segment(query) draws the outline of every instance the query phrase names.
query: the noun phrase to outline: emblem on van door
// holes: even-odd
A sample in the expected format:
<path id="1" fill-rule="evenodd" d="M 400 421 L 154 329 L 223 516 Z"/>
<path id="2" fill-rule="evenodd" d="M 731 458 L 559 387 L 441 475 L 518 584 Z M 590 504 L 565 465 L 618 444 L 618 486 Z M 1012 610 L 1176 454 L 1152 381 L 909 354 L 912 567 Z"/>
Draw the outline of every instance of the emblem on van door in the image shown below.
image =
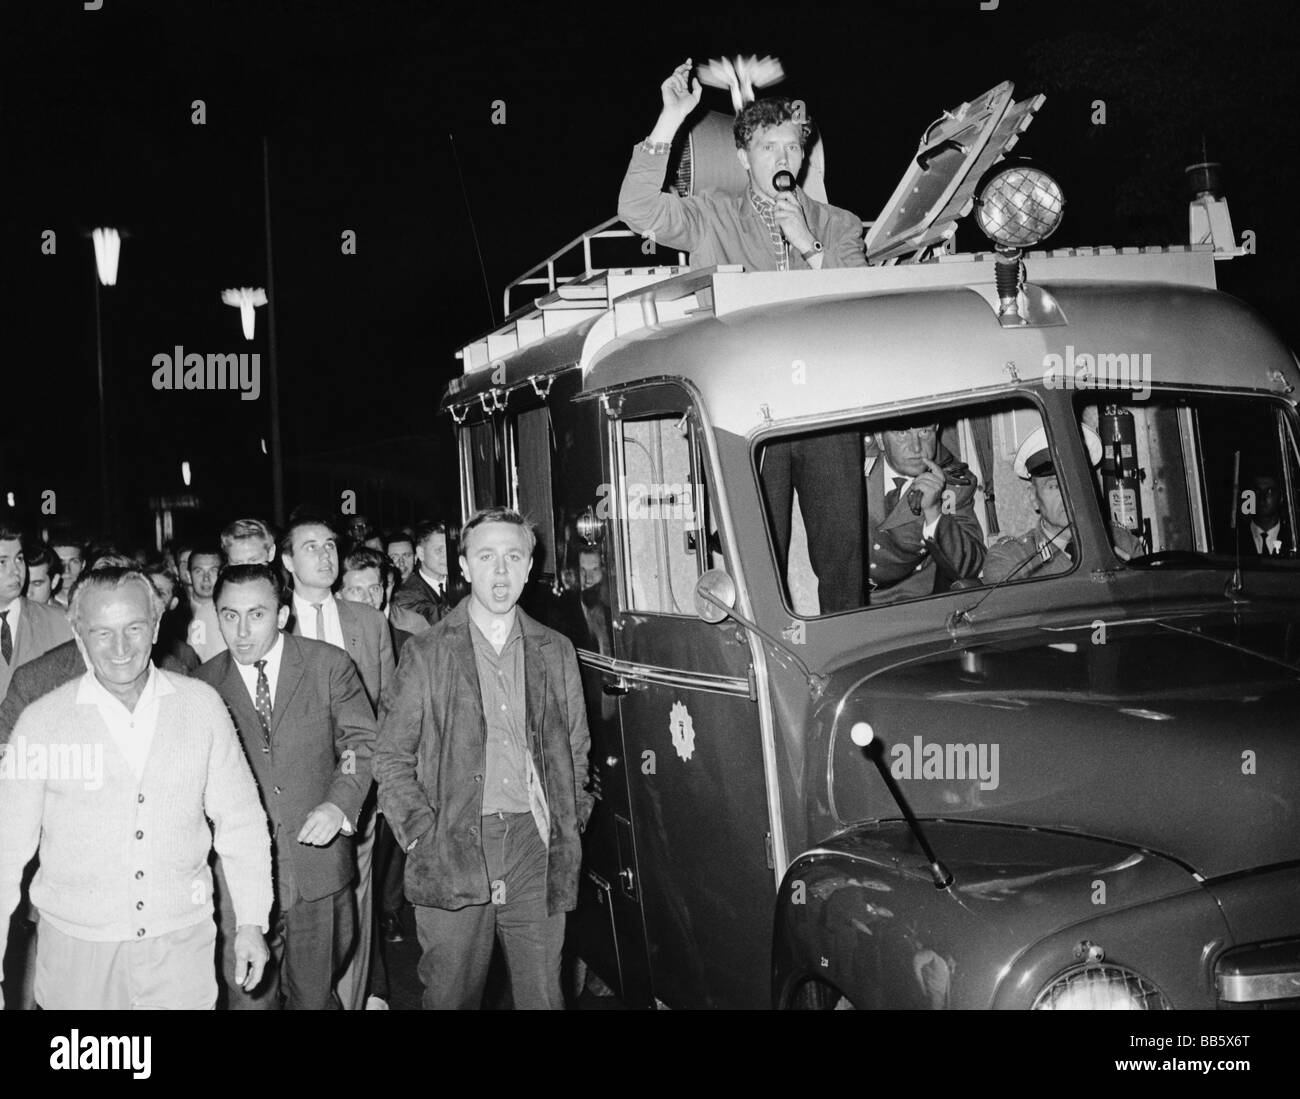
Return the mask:
<path id="1" fill-rule="evenodd" d="M 678 755 L 684 760 L 689 760 L 693 754 L 695 739 L 692 719 L 685 705 L 679 701 L 673 704 L 670 714 L 670 728 L 673 745 Z"/>

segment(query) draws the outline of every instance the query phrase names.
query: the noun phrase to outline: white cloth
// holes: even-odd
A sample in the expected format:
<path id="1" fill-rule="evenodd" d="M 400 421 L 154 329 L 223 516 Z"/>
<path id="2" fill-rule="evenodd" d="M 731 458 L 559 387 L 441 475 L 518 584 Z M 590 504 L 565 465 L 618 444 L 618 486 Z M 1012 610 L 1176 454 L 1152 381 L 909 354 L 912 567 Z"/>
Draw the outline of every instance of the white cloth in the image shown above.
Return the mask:
<path id="1" fill-rule="evenodd" d="M 0 611 L 7 611 L 7 621 L 11 631 L 11 636 L 16 647 L 17 629 L 17 625 L 20 615 L 22 603 L 22 597 L 17 597 L 6 607 L 0 607 Z"/>
<path id="2" fill-rule="evenodd" d="M 301 635 L 310 639 L 321 640 L 346 650 L 340 618 L 334 596 L 327 594 L 322 602 L 325 628 L 325 638 L 317 638 L 317 619 L 316 604 L 304 599 L 296 592 L 293 597 L 294 613 Z"/>
<path id="3" fill-rule="evenodd" d="M 282 634 L 277 634 L 276 642 L 264 657 L 266 661 L 265 669 L 272 703 L 274 705 L 278 678 L 284 647 Z M 249 693 L 250 699 L 256 708 L 257 700 L 256 689 L 258 677 L 258 670 L 254 663 L 245 665 L 236 661 L 235 665 Z"/>
<path id="4" fill-rule="evenodd" d="M 160 699 L 176 691 L 166 678 L 160 675 L 156 667 L 150 664 L 148 677 L 133 711 L 129 709 L 100 683 L 93 671 L 88 671 L 81 677 L 76 700 L 78 705 L 92 704 L 96 706 L 116 745 L 126 759 L 138 779 L 142 779 L 157 727 Z"/>

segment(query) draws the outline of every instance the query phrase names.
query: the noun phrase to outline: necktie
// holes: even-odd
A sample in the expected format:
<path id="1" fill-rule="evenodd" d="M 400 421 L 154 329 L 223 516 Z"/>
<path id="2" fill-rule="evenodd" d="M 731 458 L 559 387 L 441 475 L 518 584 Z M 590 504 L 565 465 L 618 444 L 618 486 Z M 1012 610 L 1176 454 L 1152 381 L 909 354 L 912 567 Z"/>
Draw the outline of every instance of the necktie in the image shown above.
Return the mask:
<path id="1" fill-rule="evenodd" d="M 267 661 L 263 659 L 254 662 L 258 672 L 255 697 L 255 706 L 265 739 L 269 745 L 272 711 L 271 696 L 269 686 L 269 681 L 265 669 Z"/>
<path id="2" fill-rule="evenodd" d="M 887 493 L 885 500 L 885 509 L 887 514 L 891 513 L 897 505 L 903 487 L 907 482 L 907 478 L 896 476 L 892 478 L 894 483 L 894 488 Z"/>
<path id="3" fill-rule="evenodd" d="M 314 606 L 316 613 L 316 640 L 325 641 L 325 627 L 323 609 L 323 603 L 315 603 Z"/>
<path id="4" fill-rule="evenodd" d="M 7 664 L 11 662 L 13 649 L 12 632 L 7 618 L 9 611 L 0 612 L 0 653 Z"/>

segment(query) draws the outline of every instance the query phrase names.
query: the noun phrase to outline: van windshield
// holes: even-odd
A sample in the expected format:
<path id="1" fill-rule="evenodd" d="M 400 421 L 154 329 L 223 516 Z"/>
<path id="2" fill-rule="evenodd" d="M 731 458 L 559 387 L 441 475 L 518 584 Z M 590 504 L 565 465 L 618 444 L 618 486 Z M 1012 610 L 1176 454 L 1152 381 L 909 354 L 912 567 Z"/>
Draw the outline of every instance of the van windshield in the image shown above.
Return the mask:
<path id="1" fill-rule="evenodd" d="M 1266 397 L 1148 390 L 1114 394 L 1089 391 L 1076 402 L 1077 436 L 1054 439 L 1037 406 L 1025 399 L 993 402 L 768 439 L 757 452 L 770 536 L 789 609 L 799 617 L 820 616 L 1004 582 L 1043 582 L 1073 572 L 1081 564 L 1073 536 L 1080 511 L 1101 510 L 1117 560 L 1086 562 L 1086 568 L 1231 566 L 1240 552 L 1243 567 L 1288 568 L 1300 559 L 1294 525 L 1296 484 L 1300 479 L 1292 411 L 1281 402 Z M 1093 469 L 1094 500 L 1069 500 L 1054 468 L 1065 447 L 1085 454 Z"/>

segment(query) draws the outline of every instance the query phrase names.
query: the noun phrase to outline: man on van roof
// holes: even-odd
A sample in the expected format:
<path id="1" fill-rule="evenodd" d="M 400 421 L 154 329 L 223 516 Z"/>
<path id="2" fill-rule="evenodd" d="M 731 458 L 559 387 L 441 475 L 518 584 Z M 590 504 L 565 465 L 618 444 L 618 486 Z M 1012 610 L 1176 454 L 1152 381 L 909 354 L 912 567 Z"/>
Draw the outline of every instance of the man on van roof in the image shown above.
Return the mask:
<path id="1" fill-rule="evenodd" d="M 802 170 L 809 127 L 786 98 L 765 98 L 746 105 L 733 125 L 738 158 L 748 175 L 748 186 L 741 195 L 717 191 L 686 197 L 662 190 L 671 146 L 678 129 L 700 102 L 701 87 L 693 80 L 689 58 L 661 84 L 663 108 L 649 136 L 635 148 L 619 195 L 618 216 L 653 242 L 689 252 L 695 265 L 742 264 L 749 270 L 799 270 L 866 265 L 860 219 L 851 212 L 813 200 L 796 183 Z M 775 179 L 782 171 L 790 173 L 790 190 L 778 190 Z"/>
<path id="2" fill-rule="evenodd" d="M 767 98 L 748 104 L 735 119 L 734 132 L 737 155 L 748 176 L 748 185 L 741 195 L 715 191 L 685 198 L 662 190 L 673 137 L 700 101 L 701 89 L 688 59 L 661 84 L 662 111 L 648 138 L 634 149 L 619 197 L 619 217 L 653 242 L 689 252 L 694 265 L 743 264 L 747 270 L 781 271 L 866 266 L 860 219 L 848 211 L 817 202 L 795 184 L 803 166 L 808 127 L 787 99 Z M 862 451 L 859 433 L 841 431 L 768 446 L 762 473 L 777 545 L 778 561 L 784 574 L 790 539 L 794 491 L 798 491 L 812 567 L 818 578 L 821 613 L 856 608 L 863 604 L 863 558 Z M 789 172 L 791 190 L 777 189 L 776 177 Z"/>

